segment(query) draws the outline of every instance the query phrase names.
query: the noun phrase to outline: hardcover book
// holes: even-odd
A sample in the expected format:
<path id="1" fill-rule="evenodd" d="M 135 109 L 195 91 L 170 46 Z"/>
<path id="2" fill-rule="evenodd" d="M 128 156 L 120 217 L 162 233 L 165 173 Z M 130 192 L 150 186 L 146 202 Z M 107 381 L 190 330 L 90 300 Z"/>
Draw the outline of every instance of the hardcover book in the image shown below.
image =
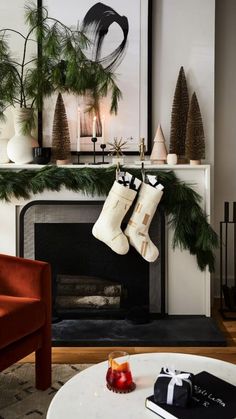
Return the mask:
<path id="1" fill-rule="evenodd" d="M 165 419 L 236 419 L 236 386 L 233 385 L 211 374 L 204 371 L 196 375 L 194 381 L 194 388 L 192 400 L 189 406 L 184 408 L 167 405 L 161 404 L 163 405 L 157 404 L 154 400 L 154 396 L 151 396 L 146 399 L 146 407 L 158 415 L 158 417 Z"/>

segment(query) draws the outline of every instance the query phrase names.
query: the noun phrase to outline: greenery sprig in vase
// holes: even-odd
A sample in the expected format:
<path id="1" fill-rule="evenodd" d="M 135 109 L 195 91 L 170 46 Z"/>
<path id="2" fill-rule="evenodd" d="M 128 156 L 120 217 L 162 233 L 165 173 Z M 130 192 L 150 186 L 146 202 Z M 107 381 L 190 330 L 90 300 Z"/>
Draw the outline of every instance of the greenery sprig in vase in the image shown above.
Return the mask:
<path id="1" fill-rule="evenodd" d="M 106 96 L 111 93 L 110 111 L 116 113 L 121 96 L 121 92 L 115 81 L 115 76 L 109 68 L 104 68 L 100 62 L 87 58 L 86 53 L 90 43 L 88 39 L 80 28 L 72 29 L 53 17 L 49 17 L 46 7 L 38 8 L 33 3 L 27 3 L 25 7 L 25 19 L 28 29 L 27 35 L 7 27 L 0 30 L 0 119 L 4 120 L 6 109 L 10 106 L 28 109 L 31 116 L 21 120 L 22 134 L 28 133 L 35 126 L 34 109 L 42 108 L 42 98 L 49 96 L 56 91 L 83 95 L 89 90 L 94 99 L 89 110 L 94 112 L 100 98 Z M 17 58 L 12 54 L 8 40 L 9 34 L 15 34 L 22 39 L 23 47 L 22 56 Z M 29 58 L 29 50 L 34 43 L 37 48 L 37 42 L 41 47 L 42 53 Z"/>

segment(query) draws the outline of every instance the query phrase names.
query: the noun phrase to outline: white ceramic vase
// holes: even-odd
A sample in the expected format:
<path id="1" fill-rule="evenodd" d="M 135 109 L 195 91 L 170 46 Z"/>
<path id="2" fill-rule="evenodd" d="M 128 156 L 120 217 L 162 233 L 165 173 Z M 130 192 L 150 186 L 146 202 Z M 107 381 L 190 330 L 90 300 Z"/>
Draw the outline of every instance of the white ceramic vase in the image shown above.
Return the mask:
<path id="1" fill-rule="evenodd" d="M 7 163 L 9 162 L 9 158 L 7 154 L 7 146 L 9 139 L 5 138 L 0 138 L 0 163 L 2 164 Z"/>
<path id="2" fill-rule="evenodd" d="M 167 155 L 167 164 L 172 165 L 176 165 L 177 163 L 177 155 L 173 153 L 171 153 Z"/>
<path id="3" fill-rule="evenodd" d="M 36 145 L 37 141 L 32 137 L 30 132 L 23 134 L 22 131 L 22 125 L 23 121 L 27 121 L 34 116 L 32 115 L 33 109 L 24 108 L 15 108 L 13 112 L 14 112 L 14 120 L 15 134 L 9 141 L 7 147 L 7 152 L 9 159 L 13 162 L 17 164 L 24 164 L 29 163 L 33 160 L 32 147 Z"/>

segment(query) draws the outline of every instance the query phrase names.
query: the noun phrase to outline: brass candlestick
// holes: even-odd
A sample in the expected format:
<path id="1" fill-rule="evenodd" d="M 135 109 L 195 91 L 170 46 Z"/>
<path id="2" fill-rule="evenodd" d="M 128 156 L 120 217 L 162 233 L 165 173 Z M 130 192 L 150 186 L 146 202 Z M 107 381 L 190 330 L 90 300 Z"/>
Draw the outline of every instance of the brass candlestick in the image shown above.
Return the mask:
<path id="1" fill-rule="evenodd" d="M 146 140 L 143 138 L 141 138 L 139 146 L 140 160 L 140 161 L 144 161 L 145 160 L 145 156 L 146 148 L 144 141 Z"/>

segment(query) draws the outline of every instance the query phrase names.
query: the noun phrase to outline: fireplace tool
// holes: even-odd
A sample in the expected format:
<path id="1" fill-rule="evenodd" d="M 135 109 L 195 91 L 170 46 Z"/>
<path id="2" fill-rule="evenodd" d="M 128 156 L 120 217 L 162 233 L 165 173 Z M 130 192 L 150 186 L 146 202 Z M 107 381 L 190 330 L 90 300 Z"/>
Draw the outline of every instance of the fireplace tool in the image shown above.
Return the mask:
<path id="1" fill-rule="evenodd" d="M 233 216 L 231 221 L 230 218 L 229 212 L 230 208 L 230 202 L 224 202 L 224 220 L 220 222 L 220 311 L 224 319 L 232 320 L 236 320 L 236 254 L 235 256 L 236 248 L 236 202 L 233 202 Z M 233 285 L 229 283 L 228 264 L 230 259 L 229 254 L 229 247 L 228 247 L 230 228 L 234 230 L 232 231 L 233 235 Z"/>

